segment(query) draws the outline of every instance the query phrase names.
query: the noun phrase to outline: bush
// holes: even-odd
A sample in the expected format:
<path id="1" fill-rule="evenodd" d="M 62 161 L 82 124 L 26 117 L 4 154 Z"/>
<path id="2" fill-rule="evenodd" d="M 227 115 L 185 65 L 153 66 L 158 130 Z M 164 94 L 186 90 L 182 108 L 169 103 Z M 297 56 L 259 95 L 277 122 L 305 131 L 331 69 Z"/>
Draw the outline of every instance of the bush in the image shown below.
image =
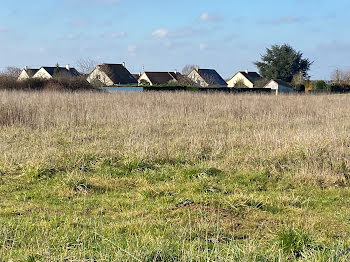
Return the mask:
<path id="1" fill-rule="evenodd" d="M 336 83 L 332 83 L 330 86 L 330 90 L 331 92 L 335 92 L 335 93 L 339 92 L 339 93 L 344 91 L 344 89 L 340 84 Z"/>
<path id="2" fill-rule="evenodd" d="M 79 77 L 73 78 L 68 78 L 50 79 L 50 80 L 35 78 L 28 79 L 21 81 L 17 81 L 17 79 L 13 77 L 4 76 L 0 76 L 0 89 L 11 90 L 29 90 L 27 91 L 41 90 L 67 91 L 92 90 L 99 90 L 95 88 L 88 82 L 83 78 Z"/>
<path id="3" fill-rule="evenodd" d="M 328 88 L 326 82 L 322 80 L 320 80 L 316 82 L 315 87 L 316 90 L 326 90 Z"/>
<path id="4" fill-rule="evenodd" d="M 296 84 L 294 89 L 295 89 L 296 92 L 302 92 L 300 93 L 305 92 L 305 85 L 303 84 Z"/>

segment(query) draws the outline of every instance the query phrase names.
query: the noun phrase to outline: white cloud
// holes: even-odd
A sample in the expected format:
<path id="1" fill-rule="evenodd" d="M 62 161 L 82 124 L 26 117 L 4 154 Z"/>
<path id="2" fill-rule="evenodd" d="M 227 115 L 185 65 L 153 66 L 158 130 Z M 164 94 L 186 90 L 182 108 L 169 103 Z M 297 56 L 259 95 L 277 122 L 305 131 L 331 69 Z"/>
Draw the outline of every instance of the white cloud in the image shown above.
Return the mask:
<path id="1" fill-rule="evenodd" d="M 265 24 L 278 25 L 292 23 L 304 23 L 308 21 L 309 20 L 305 17 L 301 17 L 297 16 L 287 15 L 288 16 L 278 17 L 273 19 L 267 18 L 259 19 L 257 22 L 260 24 Z"/>
<path id="2" fill-rule="evenodd" d="M 200 43 L 199 48 L 200 50 L 204 50 L 208 48 L 208 45 L 204 43 Z"/>
<path id="3" fill-rule="evenodd" d="M 127 47 L 129 53 L 135 53 L 135 52 L 137 48 L 137 46 L 135 45 L 129 45 L 128 48 Z"/>
<path id="4" fill-rule="evenodd" d="M 8 31 L 8 28 L 1 26 L 0 27 L 0 32 L 4 32 Z"/>
<path id="5" fill-rule="evenodd" d="M 127 35 L 127 33 L 125 32 L 113 32 L 109 35 L 113 38 L 125 38 Z"/>
<path id="6" fill-rule="evenodd" d="M 84 5 L 88 3 L 101 4 L 112 4 L 119 3 L 123 0 L 65 0 L 71 3 L 84 4 Z"/>
<path id="7" fill-rule="evenodd" d="M 187 38 L 203 35 L 210 33 L 213 29 L 209 28 L 205 29 L 201 29 L 190 27 L 185 27 L 174 30 L 164 29 L 158 29 L 152 32 L 151 36 L 154 38 L 170 38 L 174 39 Z"/>
<path id="8" fill-rule="evenodd" d="M 207 12 L 202 13 L 200 16 L 199 16 L 197 20 L 201 22 L 217 22 L 221 20 L 221 18 L 218 14 L 214 14 Z"/>
<path id="9" fill-rule="evenodd" d="M 155 38 L 163 38 L 168 36 L 169 34 L 169 30 L 165 29 L 158 29 L 152 32 L 152 37 Z"/>

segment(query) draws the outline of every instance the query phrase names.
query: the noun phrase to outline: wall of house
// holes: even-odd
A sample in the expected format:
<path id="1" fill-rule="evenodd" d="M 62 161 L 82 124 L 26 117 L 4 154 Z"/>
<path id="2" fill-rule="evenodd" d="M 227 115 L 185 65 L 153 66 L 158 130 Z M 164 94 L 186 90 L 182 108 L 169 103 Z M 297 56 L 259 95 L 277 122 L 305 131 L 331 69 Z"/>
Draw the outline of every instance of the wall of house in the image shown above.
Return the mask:
<path id="1" fill-rule="evenodd" d="M 43 68 L 42 68 L 32 77 L 35 78 L 50 79 L 53 77 Z"/>
<path id="2" fill-rule="evenodd" d="M 273 81 L 269 81 L 271 82 L 267 84 L 264 88 L 271 88 L 269 89 L 274 90 L 276 91 L 276 95 L 278 95 L 280 93 L 289 93 L 294 91 L 293 88 L 287 86 L 281 85 L 280 86 L 277 82 Z"/>
<path id="3" fill-rule="evenodd" d="M 228 87 L 232 88 L 235 87 L 236 83 L 240 81 L 244 81 L 243 82 L 246 88 L 253 88 L 254 86 L 254 84 L 249 81 L 243 74 L 239 72 L 235 75 L 228 81 L 227 80 Z"/>
<path id="4" fill-rule="evenodd" d="M 98 81 L 108 86 L 110 86 L 114 85 L 113 81 L 108 77 L 106 73 L 99 69 L 101 68 L 98 67 L 88 76 L 87 81 L 90 83 L 94 83 L 92 82 Z"/>
<path id="5" fill-rule="evenodd" d="M 19 81 L 25 80 L 30 78 L 25 70 L 22 70 L 21 74 L 19 75 L 18 80 Z"/>
<path id="6" fill-rule="evenodd" d="M 209 86 L 205 81 L 198 73 L 196 70 L 194 70 L 188 75 L 188 79 L 189 78 L 194 82 L 195 82 L 196 85 L 200 87 L 207 87 Z"/>
<path id="7" fill-rule="evenodd" d="M 153 86 L 153 84 L 148 77 L 146 73 L 144 73 L 139 77 L 138 82 L 139 86 L 140 85 L 142 80 L 148 81 L 147 82 L 151 85 L 149 86 Z"/>

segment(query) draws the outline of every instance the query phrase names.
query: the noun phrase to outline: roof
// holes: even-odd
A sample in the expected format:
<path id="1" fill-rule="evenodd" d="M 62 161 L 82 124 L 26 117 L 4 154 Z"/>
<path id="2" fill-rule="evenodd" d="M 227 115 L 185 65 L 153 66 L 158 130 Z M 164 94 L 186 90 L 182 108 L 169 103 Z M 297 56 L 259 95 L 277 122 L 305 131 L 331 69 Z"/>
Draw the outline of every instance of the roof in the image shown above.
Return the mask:
<path id="1" fill-rule="evenodd" d="M 171 81 L 177 81 L 177 77 L 176 75 L 181 73 L 169 72 L 144 72 L 153 85 L 156 85 L 167 84 Z"/>
<path id="2" fill-rule="evenodd" d="M 121 64 L 103 64 L 98 66 L 100 70 L 107 74 L 107 75 L 111 80 L 114 84 L 137 84 L 137 81 L 131 73 Z"/>
<path id="3" fill-rule="evenodd" d="M 248 72 L 248 73 L 245 71 L 240 71 L 236 73 L 233 77 L 237 75 L 239 73 L 240 73 L 248 80 L 253 84 L 257 81 L 259 81 L 263 79 L 257 72 Z"/>
<path id="4" fill-rule="evenodd" d="M 200 69 L 196 70 L 198 73 L 209 86 L 227 86 L 227 84 L 225 80 L 213 69 Z"/>
<path id="5" fill-rule="evenodd" d="M 80 73 L 74 68 L 70 68 L 69 70 L 65 67 L 59 67 L 58 66 L 59 70 L 59 74 L 70 76 L 80 76 Z M 40 69 L 44 69 L 47 72 L 52 76 L 54 75 L 55 70 L 57 67 L 41 67 Z"/>
<path id="6" fill-rule="evenodd" d="M 39 69 L 27 69 L 29 68 L 23 70 L 27 73 L 27 74 L 29 77 L 33 77 L 35 73 L 39 71 Z"/>
<path id="7" fill-rule="evenodd" d="M 265 86 L 265 87 L 273 81 L 277 83 L 278 85 L 282 85 L 288 87 L 293 88 L 290 84 L 282 80 L 278 79 L 273 79 L 269 81 Z"/>
<path id="8" fill-rule="evenodd" d="M 137 81 L 140 77 L 140 74 L 132 74 L 132 75 Z"/>

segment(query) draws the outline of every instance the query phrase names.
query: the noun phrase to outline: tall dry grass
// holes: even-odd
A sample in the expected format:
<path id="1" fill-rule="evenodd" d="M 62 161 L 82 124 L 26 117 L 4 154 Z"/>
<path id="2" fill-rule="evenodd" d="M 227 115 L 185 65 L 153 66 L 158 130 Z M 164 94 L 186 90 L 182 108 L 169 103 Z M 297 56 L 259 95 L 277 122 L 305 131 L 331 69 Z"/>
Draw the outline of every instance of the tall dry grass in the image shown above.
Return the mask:
<path id="1" fill-rule="evenodd" d="M 282 173 L 289 172 L 305 182 L 327 184 L 347 184 L 350 178 L 350 115 L 349 111 L 350 95 L 284 96 L 256 95 L 209 94 L 185 92 L 175 93 L 73 93 L 0 91 L 0 167 L 16 170 L 18 166 L 31 163 L 56 161 L 63 153 L 85 152 L 97 157 L 102 156 L 135 157 L 147 161 L 177 163 L 193 163 L 205 161 L 224 170 L 265 170 L 269 172 Z"/>

